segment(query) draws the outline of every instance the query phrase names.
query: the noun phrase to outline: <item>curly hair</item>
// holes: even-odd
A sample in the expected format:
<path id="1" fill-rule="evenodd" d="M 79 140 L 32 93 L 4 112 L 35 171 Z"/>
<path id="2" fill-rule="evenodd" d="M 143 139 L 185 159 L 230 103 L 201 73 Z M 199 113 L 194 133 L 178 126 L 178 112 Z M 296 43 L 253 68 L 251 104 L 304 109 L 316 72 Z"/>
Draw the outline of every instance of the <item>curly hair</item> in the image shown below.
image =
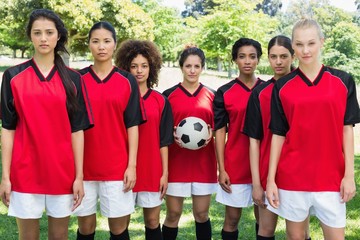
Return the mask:
<path id="1" fill-rule="evenodd" d="M 154 86 L 158 86 L 158 77 L 162 64 L 162 58 L 160 53 L 157 47 L 153 42 L 145 40 L 127 40 L 122 42 L 119 47 L 115 55 L 115 65 L 120 68 L 126 71 L 130 72 L 131 62 L 135 58 L 140 54 L 148 60 L 149 66 L 149 76 L 147 80 L 147 87 L 151 88 Z"/>

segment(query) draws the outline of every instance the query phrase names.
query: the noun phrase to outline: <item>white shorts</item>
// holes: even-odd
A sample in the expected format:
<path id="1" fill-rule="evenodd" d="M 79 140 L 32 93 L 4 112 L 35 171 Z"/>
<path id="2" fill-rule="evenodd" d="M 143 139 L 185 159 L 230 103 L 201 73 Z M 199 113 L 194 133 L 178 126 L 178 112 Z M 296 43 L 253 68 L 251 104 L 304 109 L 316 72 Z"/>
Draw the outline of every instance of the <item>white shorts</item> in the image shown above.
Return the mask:
<path id="1" fill-rule="evenodd" d="M 124 193 L 123 190 L 123 181 L 84 181 L 85 196 L 81 204 L 82 208 L 78 211 L 76 211 L 74 215 L 79 216 L 88 216 L 97 213 L 97 204 L 99 198 L 100 200 L 100 209 L 101 213 L 104 217 L 111 218 L 116 218 L 126 216 L 134 212 L 134 202 L 133 195 L 132 191 Z"/>
<path id="2" fill-rule="evenodd" d="M 161 193 L 159 192 L 135 192 L 137 193 L 133 193 L 134 201 L 137 206 L 144 208 L 153 208 L 161 205 L 163 201 L 164 200 L 160 199 Z"/>
<path id="3" fill-rule="evenodd" d="M 224 205 L 233 207 L 238 208 L 243 208 L 247 207 L 252 206 L 253 203 L 252 198 L 252 184 L 232 184 L 231 187 L 232 193 L 228 193 L 223 190 L 220 185 L 218 185 L 216 197 L 216 201 Z"/>
<path id="4" fill-rule="evenodd" d="M 324 224 L 330 227 L 337 228 L 344 228 L 346 224 L 346 204 L 341 201 L 340 192 L 312 192 L 294 191 L 290 191 L 279 189 L 279 196 L 280 204 L 278 209 L 274 209 L 270 204 L 267 208 L 271 211 L 286 219 L 290 221 L 297 222 L 302 222 L 307 218 L 309 214 L 314 215 Z"/>
<path id="5" fill-rule="evenodd" d="M 38 219 L 42 217 L 44 210 L 46 210 L 46 215 L 56 218 L 63 218 L 69 216 L 73 213 L 71 210 L 73 206 L 73 194 L 55 195 L 37 194 L 23 193 L 12 191 L 10 198 L 10 203 L 8 213 L 8 215 L 23 219 Z"/>
<path id="6" fill-rule="evenodd" d="M 190 183 L 168 183 L 168 187 L 166 195 L 178 197 L 190 197 L 193 195 L 203 196 L 206 195 L 210 195 L 216 192 L 216 189 L 217 183 L 203 183 L 194 182 Z"/>

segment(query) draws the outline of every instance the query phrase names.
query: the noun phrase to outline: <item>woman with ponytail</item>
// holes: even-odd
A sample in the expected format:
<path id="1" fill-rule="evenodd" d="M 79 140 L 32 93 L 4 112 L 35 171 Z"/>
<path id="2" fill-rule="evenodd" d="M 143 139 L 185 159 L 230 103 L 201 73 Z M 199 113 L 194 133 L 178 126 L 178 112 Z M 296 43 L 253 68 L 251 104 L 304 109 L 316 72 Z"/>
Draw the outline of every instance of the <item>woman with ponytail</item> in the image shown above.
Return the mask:
<path id="1" fill-rule="evenodd" d="M 32 59 L 19 65 L 9 68 L 4 72 L 1 91 L 1 103 L 2 125 L 1 139 L 2 151 L 2 177 L 0 189 L 0 195 L 4 204 L 9 207 L 8 215 L 16 217 L 19 233 L 19 239 L 39 239 L 40 233 L 39 220 L 45 208 L 48 218 L 48 239 L 68 239 L 68 229 L 69 217 L 80 204 L 84 196 L 83 183 L 83 147 L 84 141 L 83 130 L 92 126 L 88 102 L 85 98 L 85 89 L 80 74 L 66 67 L 59 53 L 67 53 L 65 46 L 68 38 L 67 31 L 62 21 L 53 11 L 45 9 L 37 9 L 31 13 L 27 29 L 27 34 L 34 47 L 34 55 Z"/>

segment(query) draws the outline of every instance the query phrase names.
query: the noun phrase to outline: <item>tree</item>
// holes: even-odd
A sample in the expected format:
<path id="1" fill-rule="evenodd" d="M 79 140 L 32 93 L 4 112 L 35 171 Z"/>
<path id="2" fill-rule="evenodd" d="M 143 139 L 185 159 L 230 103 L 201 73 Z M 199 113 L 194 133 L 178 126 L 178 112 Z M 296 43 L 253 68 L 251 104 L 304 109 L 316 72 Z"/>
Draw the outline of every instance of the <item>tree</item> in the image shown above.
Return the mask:
<path id="1" fill-rule="evenodd" d="M 184 18 L 189 17 L 193 17 L 196 19 L 197 19 L 202 16 L 206 15 L 210 13 L 212 9 L 219 5 L 212 0 L 185 0 L 185 2 L 184 2 L 186 10 L 184 10 L 181 14 Z"/>
<path id="2" fill-rule="evenodd" d="M 270 16 L 275 16 L 282 7 L 282 3 L 281 0 L 262 0 L 264 1 L 260 4 L 259 2 L 256 7 L 256 11 L 262 10 L 263 12 L 264 13 Z"/>

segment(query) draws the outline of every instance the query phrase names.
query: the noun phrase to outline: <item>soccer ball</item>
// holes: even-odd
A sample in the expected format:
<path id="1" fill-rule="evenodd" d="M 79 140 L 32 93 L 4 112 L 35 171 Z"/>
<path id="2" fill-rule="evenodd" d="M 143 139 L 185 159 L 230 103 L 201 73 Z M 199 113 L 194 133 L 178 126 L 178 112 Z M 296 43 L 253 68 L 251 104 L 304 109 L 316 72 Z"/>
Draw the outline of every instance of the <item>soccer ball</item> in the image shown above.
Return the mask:
<path id="1" fill-rule="evenodd" d="M 204 145 L 206 141 L 210 136 L 207 123 L 203 120 L 199 118 L 195 117 L 187 117 L 182 120 L 177 126 L 176 131 L 176 136 L 178 136 L 183 147 L 188 149 L 195 150 L 200 148 Z"/>

